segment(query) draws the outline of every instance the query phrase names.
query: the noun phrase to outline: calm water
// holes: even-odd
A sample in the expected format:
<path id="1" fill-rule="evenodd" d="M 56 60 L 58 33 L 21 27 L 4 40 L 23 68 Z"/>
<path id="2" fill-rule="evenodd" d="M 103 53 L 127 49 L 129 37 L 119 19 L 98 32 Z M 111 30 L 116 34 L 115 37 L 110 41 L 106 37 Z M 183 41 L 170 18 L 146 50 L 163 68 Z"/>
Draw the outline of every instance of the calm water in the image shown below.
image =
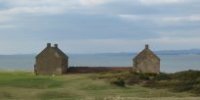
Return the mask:
<path id="1" fill-rule="evenodd" d="M 105 54 L 101 55 L 80 55 L 76 54 L 78 55 L 69 55 L 70 57 L 70 66 L 132 66 L 132 60 L 133 56 L 131 55 L 126 54 L 108 55 Z M 174 72 L 183 70 L 194 69 L 200 70 L 200 55 L 159 55 L 159 56 L 161 59 L 161 68 L 162 72 Z M 0 69 L 3 70 L 9 70 L 14 71 L 12 70 L 32 71 L 35 60 L 35 55 L 13 55 L 9 56 L 0 56 Z"/>

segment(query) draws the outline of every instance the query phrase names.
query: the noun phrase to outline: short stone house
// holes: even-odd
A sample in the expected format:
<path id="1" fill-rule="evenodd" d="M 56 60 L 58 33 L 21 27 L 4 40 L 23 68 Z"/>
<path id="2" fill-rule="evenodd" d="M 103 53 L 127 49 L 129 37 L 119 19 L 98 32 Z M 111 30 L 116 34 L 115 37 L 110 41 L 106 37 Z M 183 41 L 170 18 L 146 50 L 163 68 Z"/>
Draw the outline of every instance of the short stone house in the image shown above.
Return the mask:
<path id="1" fill-rule="evenodd" d="M 138 54 L 133 60 L 134 71 L 141 73 L 150 73 L 159 74 L 160 72 L 160 58 L 150 50 L 148 45 L 145 45 L 145 49 Z"/>
<path id="2" fill-rule="evenodd" d="M 36 75 L 61 75 L 65 73 L 66 73 L 66 72 L 68 68 L 68 56 L 59 49 L 57 44 L 53 45 L 55 46 L 53 48 L 50 43 L 48 43 L 46 48 L 40 53 L 36 56 L 36 62 L 34 67 L 34 71 Z"/>

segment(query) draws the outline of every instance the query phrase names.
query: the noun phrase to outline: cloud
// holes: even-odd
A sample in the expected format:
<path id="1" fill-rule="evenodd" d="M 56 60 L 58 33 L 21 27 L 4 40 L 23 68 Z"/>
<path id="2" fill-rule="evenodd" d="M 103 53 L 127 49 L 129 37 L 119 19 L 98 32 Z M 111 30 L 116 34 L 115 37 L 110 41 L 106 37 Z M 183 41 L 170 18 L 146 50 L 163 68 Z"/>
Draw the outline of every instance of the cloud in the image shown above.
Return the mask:
<path id="1" fill-rule="evenodd" d="M 71 11 L 73 12 L 77 12 L 75 11 L 82 13 L 84 9 L 85 11 L 83 12 L 87 12 L 87 10 L 89 11 L 88 7 L 92 7 L 90 9 L 97 6 L 98 5 L 104 4 L 109 2 L 113 0 L 13 0 L 3 0 L 1 1 L 0 1 L 2 4 L 0 5 L 6 6 L 1 9 L 0 10 L 0 17 L 3 18 L 12 19 L 17 18 L 16 15 L 23 15 L 27 14 L 40 15 L 49 15 L 54 14 L 52 15 L 63 14 Z M 6 21 L 8 20 L 0 19 L 0 23 L 2 21 Z"/>
<path id="2" fill-rule="evenodd" d="M 13 7 L 15 8 L 3 9 L 5 10 L 0 10 L 0 23 L 3 22 L 3 23 L 10 22 L 15 19 L 16 19 L 16 20 L 20 18 L 19 16 L 28 15 L 32 14 L 33 15 L 54 15 L 63 13 L 65 11 L 61 8 L 57 7 Z"/>
<path id="3" fill-rule="evenodd" d="M 167 17 L 162 18 L 163 23 L 164 22 L 171 23 L 184 22 L 193 22 L 200 21 L 200 15 L 197 14 L 195 15 L 181 16 Z"/>
<path id="4" fill-rule="evenodd" d="M 142 16 L 134 15 L 125 14 L 121 14 L 117 16 L 121 17 L 120 18 L 131 21 L 136 21 L 144 19 Z"/>
<path id="5" fill-rule="evenodd" d="M 110 2 L 112 0 L 80 0 L 80 4 L 84 6 L 94 6 L 99 5 Z"/>
<path id="6" fill-rule="evenodd" d="M 3 15 L 9 15 L 24 14 L 40 14 L 44 13 L 53 14 L 57 14 L 63 12 L 62 9 L 61 9 L 57 7 L 17 7 L 8 9 L 4 10 L 1 10 L 0 13 Z"/>
<path id="7" fill-rule="evenodd" d="M 6 25 L 0 25 L 0 29 L 12 28 L 16 26 L 12 25 L 8 25 L 4 24 Z"/>
<path id="8" fill-rule="evenodd" d="M 58 43 L 63 44 L 61 45 L 69 47 L 67 48 L 63 48 L 63 50 L 74 53 L 93 53 L 112 52 L 136 52 L 141 51 L 144 47 L 145 44 L 149 44 L 154 51 L 161 50 L 170 50 L 181 49 L 185 49 L 186 44 L 188 48 L 191 48 L 198 47 L 198 44 L 195 43 L 200 43 L 200 39 L 199 37 L 193 38 L 187 38 L 173 37 L 175 38 L 169 37 L 163 37 L 161 38 L 142 39 L 138 40 L 134 39 L 88 39 L 70 40 L 58 41 Z M 174 48 L 177 47 L 179 48 Z M 86 46 L 87 44 L 87 48 Z"/>
<path id="9" fill-rule="evenodd" d="M 15 1 L 11 0 L 3 0 L 3 3 L 9 6 L 26 6 L 30 7 L 37 6 L 54 6 L 69 5 L 73 5 L 79 2 L 77 1 L 79 0 L 13 0 Z"/>
<path id="10" fill-rule="evenodd" d="M 84 6 L 94 6 L 104 4 L 109 2 L 113 0 L 14 0 L 16 1 L 10 0 L 5 0 L 7 1 L 3 0 L 5 1 L 3 2 L 9 6 L 14 7 L 44 7 L 42 6 L 49 7 L 61 7 L 61 8 L 65 7 L 65 9 L 72 8 L 77 8 L 81 7 L 80 8 Z"/>
<path id="11" fill-rule="evenodd" d="M 148 5 L 152 5 L 163 4 L 172 4 L 184 2 L 186 0 L 139 0 L 140 3 Z"/>
<path id="12" fill-rule="evenodd" d="M 169 24 L 180 23 L 195 22 L 195 23 L 200 21 L 200 15 L 198 14 L 189 15 L 175 16 L 154 15 L 140 15 L 126 14 L 117 15 L 120 16 L 118 17 L 124 20 L 130 21 L 134 21 L 132 22 L 140 20 L 141 21 L 148 21 L 159 24 L 167 25 Z"/>
<path id="13" fill-rule="evenodd" d="M 55 41 L 64 47 L 65 50 L 70 50 L 70 52 L 103 52 L 132 51 L 138 48 L 134 47 L 139 47 L 143 48 L 144 44 L 148 43 L 157 49 L 190 48 L 194 48 L 198 47 L 199 40 L 200 14 L 199 16 L 200 11 L 199 0 L 0 0 L 0 25 L 1 43 L 6 49 L 1 52 L 8 50 L 9 53 L 9 46 L 15 53 L 15 49 L 23 52 L 20 45 L 29 47 L 28 51 L 35 51 L 30 49 L 39 47 L 36 45 L 41 45 L 47 42 Z M 38 42 L 32 44 L 36 47 L 29 46 L 33 40 Z M 188 44 L 188 46 L 182 45 L 184 44 Z M 26 43 L 23 41 L 29 41 Z"/>
<path id="14" fill-rule="evenodd" d="M 8 16 L 2 15 L 1 11 L 0 14 L 0 26 L 3 22 L 3 25 L 5 21 L 6 22 L 10 20 L 10 17 Z"/>

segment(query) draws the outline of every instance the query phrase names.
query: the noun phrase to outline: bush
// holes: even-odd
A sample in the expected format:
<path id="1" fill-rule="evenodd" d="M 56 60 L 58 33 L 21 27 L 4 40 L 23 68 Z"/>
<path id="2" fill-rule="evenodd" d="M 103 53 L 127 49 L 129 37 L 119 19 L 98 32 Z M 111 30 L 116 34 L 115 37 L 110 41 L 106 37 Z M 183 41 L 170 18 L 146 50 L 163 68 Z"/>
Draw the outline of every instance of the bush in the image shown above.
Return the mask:
<path id="1" fill-rule="evenodd" d="M 189 91 L 193 89 L 193 85 L 194 83 L 190 81 L 184 81 L 186 82 L 181 82 L 177 83 L 180 85 L 175 86 L 173 90 L 178 91 L 176 92 L 180 92 Z"/>
<path id="2" fill-rule="evenodd" d="M 195 86 L 194 84 L 194 89 L 190 92 L 192 92 L 200 96 L 200 83 L 200 79 L 198 80 L 199 82 L 199 84 L 198 82 Z"/>
<path id="3" fill-rule="evenodd" d="M 171 75 L 169 74 L 163 73 L 158 74 L 156 77 L 155 75 L 155 80 L 159 81 L 162 80 L 170 80 L 171 79 Z"/>
<path id="4" fill-rule="evenodd" d="M 158 74 L 150 73 L 135 73 L 134 75 L 138 76 L 140 80 L 146 81 L 149 80 L 154 80 L 157 75 L 158 77 Z"/>
<path id="5" fill-rule="evenodd" d="M 199 78 L 200 76 L 200 71 L 189 70 L 187 71 L 178 72 L 173 74 L 172 75 L 173 80 L 174 79 L 186 81 L 184 80 L 191 80 L 191 81 Z"/>
<path id="6" fill-rule="evenodd" d="M 126 84 L 130 85 L 134 85 L 137 84 L 141 85 L 145 87 L 153 88 L 166 89 L 172 90 L 176 92 L 190 92 L 199 95 L 200 91 L 200 71 L 188 70 L 190 71 L 185 71 L 173 73 L 172 74 L 162 73 L 158 74 L 144 73 L 137 73 L 133 72 L 131 73 L 115 74 L 115 75 L 110 74 L 108 78 L 107 76 L 107 79 L 111 79 L 113 81 L 110 81 L 112 85 L 113 84 L 117 86 L 124 87 L 125 87 Z"/>
<path id="7" fill-rule="evenodd" d="M 174 90 L 180 92 L 190 91 L 196 93 L 200 93 L 200 77 L 199 79 L 193 80 L 187 80 L 178 82 L 176 87 L 174 87 Z"/>
<path id="8" fill-rule="evenodd" d="M 141 81 L 139 77 L 140 76 L 133 75 L 127 79 L 127 84 L 130 85 L 139 84 Z"/>
<path id="9" fill-rule="evenodd" d="M 125 87 L 125 82 L 122 78 L 118 78 L 116 79 L 112 81 L 111 80 L 111 84 L 113 84 L 120 87 Z"/>

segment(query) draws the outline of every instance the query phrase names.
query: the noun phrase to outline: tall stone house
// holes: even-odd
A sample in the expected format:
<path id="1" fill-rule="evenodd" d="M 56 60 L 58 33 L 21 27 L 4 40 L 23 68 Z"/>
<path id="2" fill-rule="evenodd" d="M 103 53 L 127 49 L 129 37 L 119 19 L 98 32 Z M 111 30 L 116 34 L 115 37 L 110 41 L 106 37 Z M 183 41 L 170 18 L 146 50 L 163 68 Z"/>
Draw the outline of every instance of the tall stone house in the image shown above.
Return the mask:
<path id="1" fill-rule="evenodd" d="M 133 60 L 134 71 L 141 73 L 150 73 L 159 74 L 160 72 L 160 58 L 149 49 L 149 45 L 145 45 L 145 49 L 138 54 Z"/>
<path id="2" fill-rule="evenodd" d="M 68 68 L 68 56 L 58 48 L 58 45 L 56 44 L 53 46 L 52 47 L 50 43 L 48 43 L 46 48 L 40 53 L 36 56 L 36 62 L 34 67 L 34 71 L 36 75 L 62 75 L 62 74 L 66 73 L 66 72 Z"/>

